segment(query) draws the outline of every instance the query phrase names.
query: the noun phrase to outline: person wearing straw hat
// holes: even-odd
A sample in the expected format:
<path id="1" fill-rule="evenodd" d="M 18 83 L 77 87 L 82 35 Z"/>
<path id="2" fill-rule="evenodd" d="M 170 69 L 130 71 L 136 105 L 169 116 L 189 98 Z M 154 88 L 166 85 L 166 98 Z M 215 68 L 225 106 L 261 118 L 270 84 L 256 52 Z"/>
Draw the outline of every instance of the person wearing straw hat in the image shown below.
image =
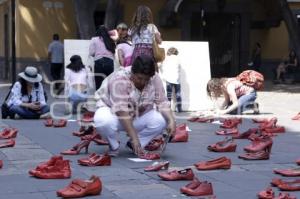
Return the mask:
<path id="1" fill-rule="evenodd" d="M 46 103 L 43 86 L 41 83 L 42 77 L 38 72 L 37 68 L 30 66 L 25 67 L 25 71 L 18 74 L 19 79 L 13 86 L 11 92 L 11 96 L 8 102 L 9 109 L 11 118 L 15 118 L 15 115 L 25 119 L 36 119 L 46 117 L 49 113 L 49 107 Z"/>

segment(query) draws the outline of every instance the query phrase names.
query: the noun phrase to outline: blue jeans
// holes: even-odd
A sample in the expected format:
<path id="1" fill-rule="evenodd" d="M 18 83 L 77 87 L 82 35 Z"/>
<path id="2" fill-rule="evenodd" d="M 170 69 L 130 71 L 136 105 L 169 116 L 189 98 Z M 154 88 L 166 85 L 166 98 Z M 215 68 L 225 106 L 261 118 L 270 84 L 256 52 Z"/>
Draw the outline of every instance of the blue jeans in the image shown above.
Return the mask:
<path id="1" fill-rule="evenodd" d="M 87 94 L 85 90 L 85 92 L 81 92 L 76 90 L 72 88 L 70 88 L 69 95 L 70 102 L 72 103 L 72 109 L 73 113 L 75 113 L 77 109 L 78 104 L 82 102 L 86 102 L 87 100 Z"/>
<path id="2" fill-rule="evenodd" d="M 97 91 L 101 86 L 104 79 L 111 74 L 114 70 L 114 62 L 113 60 L 109 58 L 104 57 L 95 61 L 94 71 L 95 75 L 95 87 Z"/>
<path id="3" fill-rule="evenodd" d="M 50 109 L 48 105 L 43 105 L 39 111 L 35 111 L 27 108 L 16 105 L 12 105 L 9 110 L 11 115 L 13 115 L 17 114 L 21 117 L 25 119 L 39 119 L 40 117 L 40 115 L 44 114 L 50 111 Z"/>
<path id="4" fill-rule="evenodd" d="M 238 115 L 242 114 L 242 113 L 246 106 L 252 103 L 256 100 L 256 91 L 254 91 L 246 95 L 241 96 L 238 100 L 238 105 L 237 114 L 240 114 Z"/>
<path id="5" fill-rule="evenodd" d="M 172 98 L 172 89 L 174 86 L 176 97 L 176 104 L 177 110 L 178 112 L 182 112 L 182 108 L 181 103 L 182 102 L 181 95 L 181 85 L 179 84 L 175 84 L 167 82 L 166 83 L 167 97 L 170 102 Z"/>

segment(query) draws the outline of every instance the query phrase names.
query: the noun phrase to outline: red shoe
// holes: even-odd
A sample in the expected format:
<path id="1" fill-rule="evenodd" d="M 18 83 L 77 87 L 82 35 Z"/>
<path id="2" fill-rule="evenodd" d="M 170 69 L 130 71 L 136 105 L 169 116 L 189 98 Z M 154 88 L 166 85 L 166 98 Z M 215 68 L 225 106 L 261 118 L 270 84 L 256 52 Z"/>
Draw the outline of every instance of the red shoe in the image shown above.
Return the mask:
<path id="1" fill-rule="evenodd" d="M 145 154 L 141 154 L 137 157 L 141 159 L 152 160 L 160 159 L 160 154 L 156 153 L 143 153 Z"/>
<path id="2" fill-rule="evenodd" d="M 214 144 L 208 146 L 207 148 L 209 151 L 218 152 L 235 152 L 236 150 L 237 144 L 233 142 L 235 141 L 233 139 L 229 139 L 226 137 L 224 141 L 221 141 Z"/>
<path id="3" fill-rule="evenodd" d="M 247 153 L 237 156 L 241 159 L 248 160 L 268 160 L 270 156 L 270 153 L 265 151 L 257 151 L 259 152 Z"/>
<path id="4" fill-rule="evenodd" d="M 251 128 L 249 129 L 243 133 L 241 134 L 233 134 L 232 137 L 234 139 L 248 139 L 251 135 L 256 133 L 258 130 L 257 128 Z"/>
<path id="5" fill-rule="evenodd" d="M 31 175 L 34 175 L 36 171 L 41 170 L 42 170 L 47 167 L 53 167 L 58 160 L 61 161 L 63 160 L 63 157 L 61 156 L 52 156 L 54 157 L 50 157 L 52 158 L 46 162 L 43 162 L 39 164 L 36 168 L 29 171 L 30 176 Z"/>
<path id="6" fill-rule="evenodd" d="M 0 160 L 0 170 L 3 166 L 3 162 L 4 161 Z"/>
<path id="7" fill-rule="evenodd" d="M 245 147 L 244 146 L 244 150 L 251 153 L 256 152 L 262 151 L 264 150 L 270 152 L 272 147 L 273 142 L 271 137 L 267 137 L 267 136 L 265 137 L 260 140 L 256 140 L 252 141 L 253 142 L 249 145 Z"/>
<path id="8" fill-rule="evenodd" d="M 181 193 L 186 193 L 189 189 L 193 189 L 192 190 L 197 188 L 201 183 L 199 179 L 196 177 L 194 177 L 193 181 L 184 186 L 180 188 Z"/>
<path id="9" fill-rule="evenodd" d="M 238 129 L 236 128 L 234 128 L 229 131 L 223 130 L 219 130 L 215 132 L 217 135 L 232 135 L 239 134 Z"/>
<path id="10" fill-rule="evenodd" d="M 160 149 L 161 146 L 164 142 L 162 138 L 157 138 L 159 139 L 154 139 L 144 147 L 145 150 L 150 151 L 154 151 Z"/>
<path id="11" fill-rule="evenodd" d="M 94 141 L 96 144 L 101 145 L 109 145 L 108 141 L 102 139 L 101 135 L 97 133 L 92 133 L 94 134 L 82 136 L 81 139 L 82 140 L 87 140 Z"/>
<path id="12" fill-rule="evenodd" d="M 87 166 L 110 166 L 111 164 L 111 158 L 110 156 L 106 154 L 102 155 L 98 155 L 94 153 L 92 154 L 88 157 L 86 158 L 82 158 L 78 160 L 78 162 L 80 165 Z"/>
<path id="13" fill-rule="evenodd" d="M 279 196 L 274 198 L 275 199 L 298 199 L 294 196 L 292 196 L 287 193 L 281 193 L 283 192 L 279 193 Z"/>
<path id="14" fill-rule="evenodd" d="M 274 190 L 273 192 L 272 188 L 267 188 L 267 189 L 262 191 L 258 193 L 258 198 L 261 199 L 274 199 L 275 195 Z"/>
<path id="15" fill-rule="evenodd" d="M 212 184 L 206 181 L 202 182 L 201 182 L 199 186 L 198 186 L 194 189 L 186 189 L 183 193 L 187 195 L 194 196 L 208 196 L 213 195 L 213 189 Z"/>
<path id="16" fill-rule="evenodd" d="M 169 172 L 160 172 L 159 171 L 158 176 L 164 180 L 168 181 L 183 180 L 192 180 L 194 178 L 194 174 L 191 168 L 187 168 L 189 169 L 178 170 L 174 170 Z"/>
<path id="17" fill-rule="evenodd" d="M 188 140 L 188 133 L 186 129 L 186 124 L 180 124 L 182 125 L 178 125 L 176 128 L 176 132 L 175 134 L 171 140 L 171 142 L 187 142 Z"/>
<path id="18" fill-rule="evenodd" d="M 85 153 L 88 153 L 88 148 L 91 141 L 89 140 L 82 140 L 82 141 L 74 146 L 70 149 L 66 150 L 60 153 L 63 155 L 78 155 L 80 153 L 81 149 L 85 148 Z"/>
<path id="19" fill-rule="evenodd" d="M 280 190 L 285 191 L 300 191 L 300 180 L 293 180 L 295 181 L 286 182 L 282 182 L 282 183 L 277 185 Z"/>
<path id="20" fill-rule="evenodd" d="M 279 174 L 283 176 L 292 177 L 296 177 L 300 176 L 300 168 L 292 168 L 290 169 L 276 169 L 272 170 L 275 172 L 273 173 Z"/>
<path id="21" fill-rule="evenodd" d="M 234 128 L 237 128 L 238 124 L 242 123 L 242 119 L 240 118 L 232 118 L 230 119 L 226 119 L 224 120 L 222 125 L 219 126 L 222 128 L 230 129 Z"/>
<path id="22" fill-rule="evenodd" d="M 268 122 L 264 123 L 261 123 L 259 126 L 260 129 L 263 129 L 276 127 L 277 119 L 278 118 L 275 117 L 271 118 Z"/>
<path id="23" fill-rule="evenodd" d="M 255 123 L 266 123 L 270 120 L 266 119 L 254 118 L 251 120 Z"/>
<path id="24" fill-rule="evenodd" d="M 55 166 L 50 167 L 46 167 L 40 170 L 37 170 L 35 171 L 33 176 L 44 179 L 61 179 L 70 178 L 71 176 L 71 169 L 70 167 L 69 160 L 57 160 L 54 165 Z"/>
<path id="25" fill-rule="evenodd" d="M 153 171 L 158 171 L 164 169 L 164 170 L 168 170 L 169 165 L 169 161 L 165 161 L 167 162 L 155 162 L 151 165 L 144 168 L 144 171 L 148 172 Z"/>
<path id="26" fill-rule="evenodd" d="M 11 140 L 8 140 L 4 142 L 0 143 L 0 148 L 14 147 L 15 143 L 15 140 L 13 139 L 9 139 Z"/>
<path id="27" fill-rule="evenodd" d="M 284 133 L 285 132 L 285 128 L 282 126 L 276 126 L 278 127 L 268 128 L 264 129 L 263 131 L 268 134 L 272 134 L 271 135 L 275 133 Z"/>
<path id="28" fill-rule="evenodd" d="M 221 157 L 219 158 L 204 162 L 199 162 L 193 165 L 199 170 L 206 170 L 223 169 L 230 169 L 231 167 L 231 160 L 225 157 Z"/>
<path id="29" fill-rule="evenodd" d="M 215 120 L 212 118 L 197 118 L 196 122 L 201 123 L 211 123 Z"/>
<path id="30" fill-rule="evenodd" d="M 300 118 L 300 111 L 297 115 L 291 118 L 293 120 L 299 120 Z"/>
<path id="31" fill-rule="evenodd" d="M 57 196 L 59 196 L 65 198 L 76 198 L 88 196 L 93 195 L 98 195 L 101 193 L 102 189 L 102 183 L 99 177 L 95 176 L 91 176 L 90 180 L 75 179 L 66 187 L 57 191 Z"/>
<path id="32" fill-rule="evenodd" d="M 82 122 L 86 123 L 90 123 L 94 121 L 94 116 L 95 112 L 86 112 L 88 113 L 84 113 L 82 118 L 81 121 Z"/>
<path id="33" fill-rule="evenodd" d="M 18 129 L 14 128 L 7 128 L 3 130 L 0 134 L 0 139 L 9 139 L 16 138 L 18 131 Z"/>
<path id="34" fill-rule="evenodd" d="M 53 119 L 51 118 L 49 118 L 45 120 L 44 125 L 47 127 L 52 127 L 53 125 Z"/>
<path id="35" fill-rule="evenodd" d="M 65 127 L 67 124 L 67 120 L 63 119 L 59 119 L 61 120 L 55 121 L 53 123 L 53 127 Z"/>

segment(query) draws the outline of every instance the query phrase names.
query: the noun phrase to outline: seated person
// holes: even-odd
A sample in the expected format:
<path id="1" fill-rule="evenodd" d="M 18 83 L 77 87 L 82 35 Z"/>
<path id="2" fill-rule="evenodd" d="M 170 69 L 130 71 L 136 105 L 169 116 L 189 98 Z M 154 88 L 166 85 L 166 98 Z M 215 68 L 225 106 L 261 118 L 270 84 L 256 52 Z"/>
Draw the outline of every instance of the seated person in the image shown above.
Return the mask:
<path id="1" fill-rule="evenodd" d="M 46 104 L 43 86 L 41 83 L 42 77 L 38 72 L 36 68 L 31 66 L 27 66 L 24 72 L 18 73 L 19 79 L 13 86 L 11 92 L 11 96 L 7 103 L 9 108 L 10 118 L 14 118 L 16 114 L 17 115 L 22 118 L 27 119 L 36 119 L 45 117 L 49 116 L 49 106 Z"/>
<path id="2" fill-rule="evenodd" d="M 106 78 L 101 87 L 96 93 L 99 97 L 97 104 L 98 109 L 95 111 L 94 121 L 97 132 L 101 133 L 104 138 L 109 142 L 109 150 L 108 154 L 112 156 L 117 156 L 120 145 L 118 138 L 118 132 L 125 131 L 130 139 L 127 145 L 132 147 L 134 153 L 139 156 L 144 154 L 144 147 L 155 137 L 162 134 L 165 128 L 166 128 L 171 135 L 175 133 L 176 124 L 170 108 L 170 105 L 166 97 L 162 81 L 159 76 L 155 71 L 155 62 L 150 56 L 140 55 L 134 61 L 132 67 L 121 68 Z"/>
<path id="3" fill-rule="evenodd" d="M 88 93 L 87 95 L 89 85 L 88 76 L 88 72 L 82 62 L 81 57 L 77 55 L 73 55 L 70 59 L 71 63 L 66 67 L 65 74 L 65 94 L 68 98 L 72 105 L 72 113 L 76 113 L 77 112 L 78 104 L 82 102 L 86 102 L 87 101 Z"/>
<path id="4" fill-rule="evenodd" d="M 212 78 L 207 84 L 207 92 L 210 97 L 218 98 L 219 97 L 223 95 L 225 99 L 222 105 L 219 110 L 217 110 L 218 115 L 219 114 L 226 114 L 230 113 L 233 114 L 237 113 L 238 114 L 242 114 L 243 110 L 247 106 L 255 101 L 256 97 L 256 90 L 252 87 L 246 85 L 241 82 L 235 78 Z"/>
<path id="5" fill-rule="evenodd" d="M 298 64 L 297 58 L 294 50 L 291 50 L 289 54 L 289 56 L 287 60 L 283 60 L 278 66 L 276 70 L 276 78 L 275 82 L 281 82 L 282 77 L 287 73 L 294 74 L 297 68 Z"/>

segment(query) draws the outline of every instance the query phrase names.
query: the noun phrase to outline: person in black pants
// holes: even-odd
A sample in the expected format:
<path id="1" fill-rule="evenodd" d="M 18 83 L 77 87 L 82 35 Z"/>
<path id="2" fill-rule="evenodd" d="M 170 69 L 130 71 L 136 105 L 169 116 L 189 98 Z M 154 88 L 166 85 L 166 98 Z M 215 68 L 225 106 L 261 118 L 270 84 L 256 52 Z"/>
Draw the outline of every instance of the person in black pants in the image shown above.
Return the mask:
<path id="1" fill-rule="evenodd" d="M 95 82 L 96 90 L 100 88 L 102 83 L 105 78 L 113 72 L 114 68 L 114 55 L 116 46 L 115 43 L 111 37 L 112 37 L 116 34 L 118 34 L 114 31 L 108 31 L 106 27 L 105 26 L 101 26 L 97 29 L 96 33 L 96 37 L 93 37 L 90 44 L 89 49 L 89 55 L 93 57 L 95 62 L 94 70 L 95 76 Z"/>

